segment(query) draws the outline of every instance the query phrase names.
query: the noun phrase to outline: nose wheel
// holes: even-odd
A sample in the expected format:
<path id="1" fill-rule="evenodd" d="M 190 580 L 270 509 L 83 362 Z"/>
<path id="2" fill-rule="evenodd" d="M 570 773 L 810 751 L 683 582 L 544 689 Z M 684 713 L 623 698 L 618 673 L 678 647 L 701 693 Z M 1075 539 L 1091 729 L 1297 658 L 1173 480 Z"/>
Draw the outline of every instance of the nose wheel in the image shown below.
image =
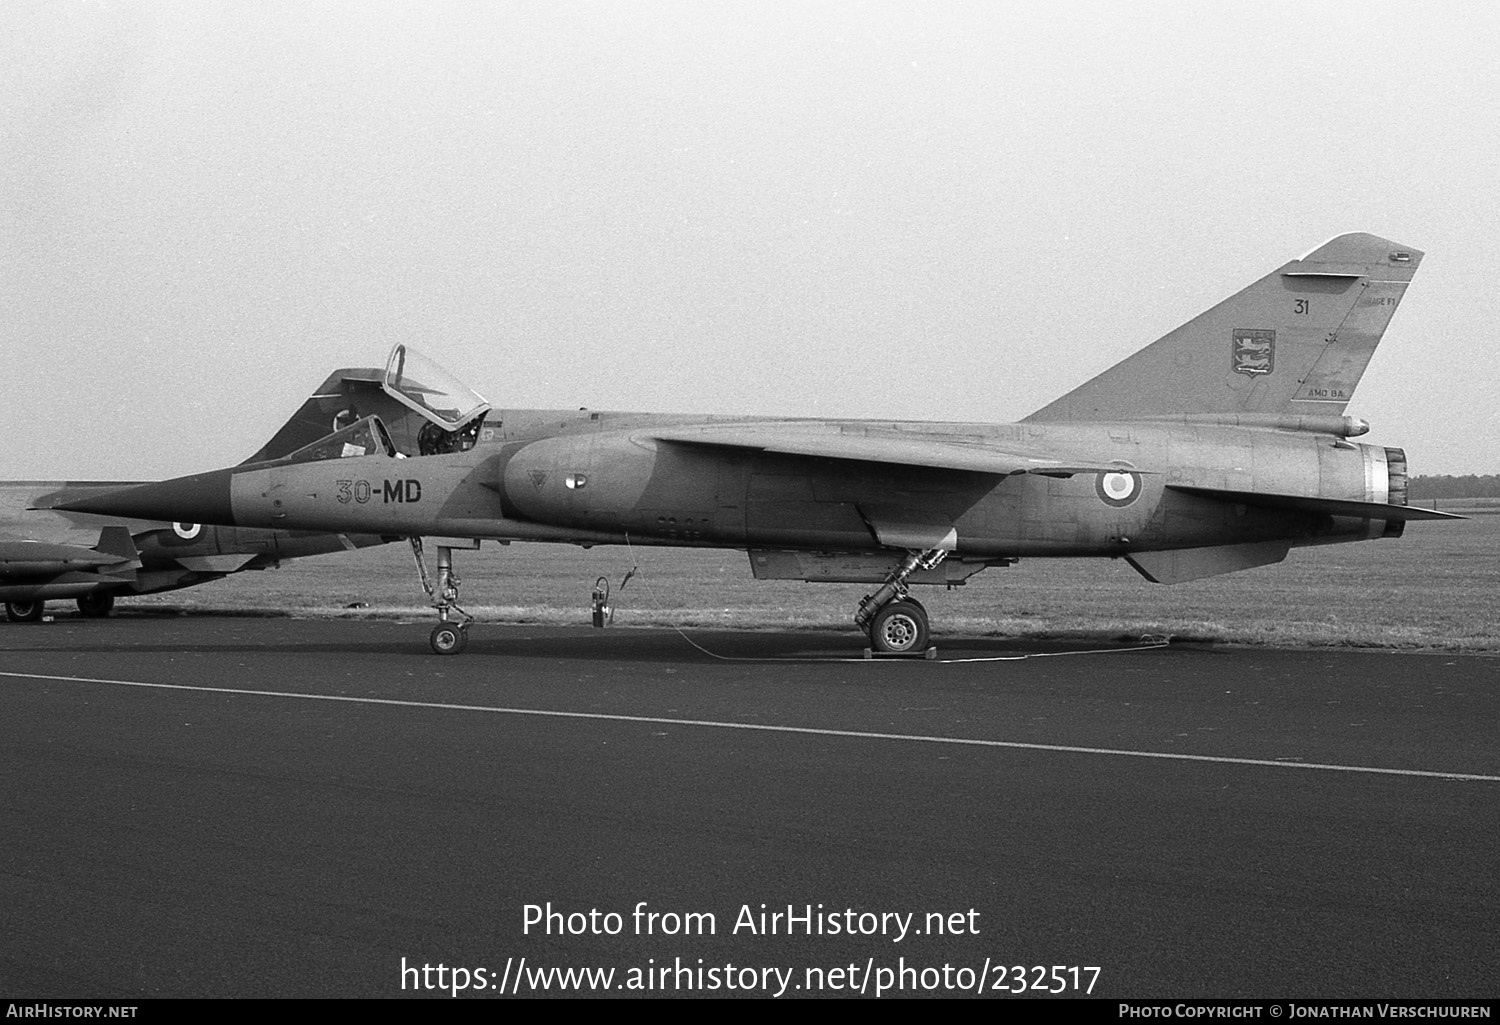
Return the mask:
<path id="1" fill-rule="evenodd" d="M 435 653 L 441 655 L 456 655 L 462 653 L 468 642 L 468 631 L 466 623 L 440 622 L 433 630 L 430 636 L 430 645 Z"/>

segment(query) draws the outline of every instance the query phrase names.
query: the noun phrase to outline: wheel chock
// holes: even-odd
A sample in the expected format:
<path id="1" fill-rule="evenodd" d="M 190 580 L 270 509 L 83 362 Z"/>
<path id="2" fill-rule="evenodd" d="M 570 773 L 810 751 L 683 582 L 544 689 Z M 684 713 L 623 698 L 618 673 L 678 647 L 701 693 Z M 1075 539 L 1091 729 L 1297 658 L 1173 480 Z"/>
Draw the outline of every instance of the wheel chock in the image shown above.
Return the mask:
<path id="1" fill-rule="evenodd" d="M 864 647 L 863 652 L 863 659 L 868 660 L 879 659 L 936 660 L 938 656 L 938 649 L 934 644 L 923 651 L 917 651 L 902 653 L 876 651 L 870 647 Z"/>

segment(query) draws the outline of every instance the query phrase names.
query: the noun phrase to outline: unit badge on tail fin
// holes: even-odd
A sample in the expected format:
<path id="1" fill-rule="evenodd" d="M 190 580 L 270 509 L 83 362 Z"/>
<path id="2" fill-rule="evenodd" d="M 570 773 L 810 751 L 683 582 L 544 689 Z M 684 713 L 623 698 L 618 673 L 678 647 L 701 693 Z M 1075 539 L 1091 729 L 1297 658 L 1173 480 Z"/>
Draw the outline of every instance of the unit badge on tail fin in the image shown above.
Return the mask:
<path id="1" fill-rule="evenodd" d="M 1264 329 L 1235 329 L 1232 333 L 1232 368 L 1234 372 L 1251 376 L 1270 374 L 1274 368 L 1275 346 L 1275 331 Z"/>

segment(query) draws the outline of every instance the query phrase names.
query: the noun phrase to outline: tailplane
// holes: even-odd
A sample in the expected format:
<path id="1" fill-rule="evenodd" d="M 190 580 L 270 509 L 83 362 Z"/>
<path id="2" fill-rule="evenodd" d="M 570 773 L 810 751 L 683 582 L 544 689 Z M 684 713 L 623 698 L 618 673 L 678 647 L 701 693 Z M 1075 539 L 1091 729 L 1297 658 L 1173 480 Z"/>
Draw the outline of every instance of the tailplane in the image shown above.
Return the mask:
<path id="1" fill-rule="evenodd" d="M 1193 414 L 1341 415 L 1424 254 L 1368 233 L 1343 234 L 1273 272 L 1026 418 L 1030 421 L 1088 421 L 1145 419 Z"/>

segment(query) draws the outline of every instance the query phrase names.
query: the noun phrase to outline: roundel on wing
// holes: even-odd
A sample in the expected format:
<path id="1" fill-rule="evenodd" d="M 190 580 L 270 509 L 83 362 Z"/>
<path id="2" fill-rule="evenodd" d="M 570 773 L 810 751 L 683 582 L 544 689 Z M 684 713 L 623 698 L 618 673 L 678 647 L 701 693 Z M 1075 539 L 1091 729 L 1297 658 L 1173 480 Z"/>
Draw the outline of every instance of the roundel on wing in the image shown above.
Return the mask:
<path id="1" fill-rule="evenodd" d="M 199 536 L 202 530 L 202 525 L 197 523 L 173 522 L 173 529 L 177 536 L 185 540 L 191 540 Z"/>
<path id="2" fill-rule="evenodd" d="M 1128 471 L 1099 473 L 1096 480 L 1096 492 L 1100 499 L 1110 506 L 1117 507 L 1128 506 L 1136 501 L 1141 491 L 1141 478 L 1139 473 Z"/>

